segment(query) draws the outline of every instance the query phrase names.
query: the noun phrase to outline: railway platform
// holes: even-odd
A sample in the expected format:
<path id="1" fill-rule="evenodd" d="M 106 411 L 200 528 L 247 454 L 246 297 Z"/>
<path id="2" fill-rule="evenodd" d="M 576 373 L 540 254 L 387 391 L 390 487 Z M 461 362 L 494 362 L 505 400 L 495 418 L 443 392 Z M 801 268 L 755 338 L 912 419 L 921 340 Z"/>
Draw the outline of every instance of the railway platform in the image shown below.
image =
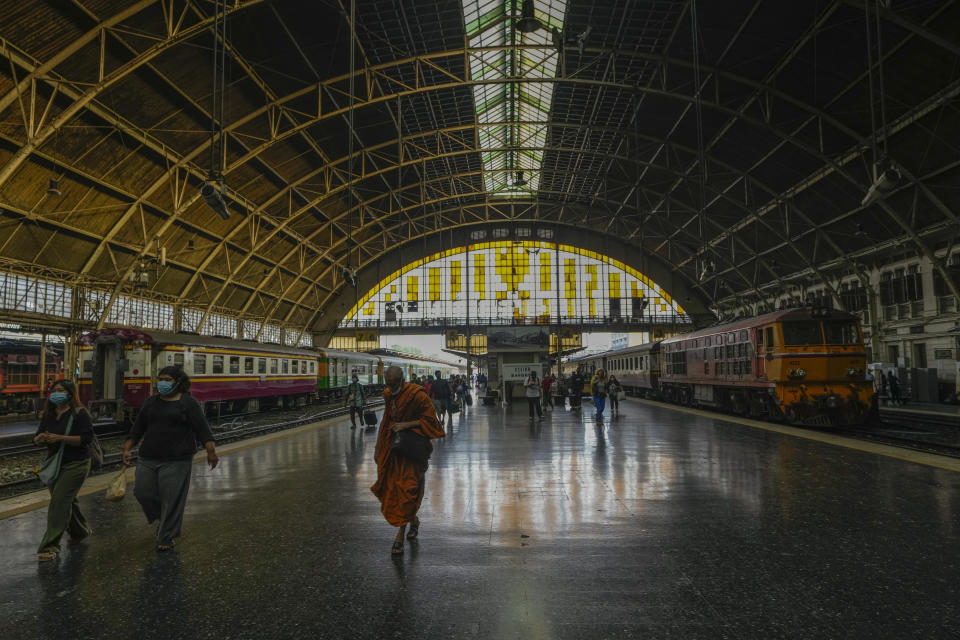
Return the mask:
<path id="1" fill-rule="evenodd" d="M 107 503 L 99 490 L 80 499 L 95 534 L 80 544 L 67 544 L 57 562 L 38 564 L 33 554 L 44 527 L 45 509 L 17 511 L 0 502 L 0 637 L 313 638 L 948 638 L 960 634 L 960 461 L 784 427 L 767 428 L 725 416 L 637 401 L 622 402 L 622 415 L 596 426 L 586 400 L 581 413 L 558 409 L 531 425 L 524 407 L 475 407 L 454 417 L 445 440 L 438 441 L 427 477 L 420 538 L 399 560 L 389 557 L 393 534 L 369 489 L 375 478 L 375 430 L 354 430 L 342 419 L 225 449 L 217 470 L 196 464 L 182 538 L 175 553 L 159 554 L 132 494 L 119 503 Z"/>

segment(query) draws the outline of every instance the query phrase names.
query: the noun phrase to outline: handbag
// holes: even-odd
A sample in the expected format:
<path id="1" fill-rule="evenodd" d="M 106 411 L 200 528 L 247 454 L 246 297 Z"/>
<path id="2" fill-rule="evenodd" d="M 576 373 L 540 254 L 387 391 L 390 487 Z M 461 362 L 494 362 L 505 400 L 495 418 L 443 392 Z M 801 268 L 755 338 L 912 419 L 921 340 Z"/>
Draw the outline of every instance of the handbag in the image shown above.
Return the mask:
<path id="1" fill-rule="evenodd" d="M 390 440 L 390 446 L 391 452 L 410 459 L 420 463 L 426 463 L 429 457 L 432 448 L 429 439 L 409 429 L 404 429 L 393 433 Z"/>
<path id="2" fill-rule="evenodd" d="M 626 399 L 626 395 L 625 391 L 621 389 L 621 390 L 617 391 L 616 396 L 618 401 L 620 400 L 624 400 Z"/>
<path id="3" fill-rule="evenodd" d="M 38 477 L 44 485 L 50 487 L 55 483 L 60 474 L 65 443 L 61 442 L 60 446 L 54 454 L 47 457 L 36 472 Z M 74 414 L 71 412 L 64 435 L 69 437 L 72 427 L 74 418 Z"/>
<path id="4" fill-rule="evenodd" d="M 447 411 L 451 414 L 458 413 L 460 410 L 460 406 L 456 401 L 451 398 L 447 402 Z"/>

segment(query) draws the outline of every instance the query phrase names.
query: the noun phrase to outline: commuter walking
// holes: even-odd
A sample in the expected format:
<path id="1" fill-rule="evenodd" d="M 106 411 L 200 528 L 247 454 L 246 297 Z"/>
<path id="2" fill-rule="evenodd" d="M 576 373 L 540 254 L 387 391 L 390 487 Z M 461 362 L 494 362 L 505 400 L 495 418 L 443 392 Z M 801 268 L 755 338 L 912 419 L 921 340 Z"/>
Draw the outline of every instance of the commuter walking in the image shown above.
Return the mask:
<path id="1" fill-rule="evenodd" d="M 618 394 L 622 391 L 622 386 L 619 382 L 614 374 L 610 374 L 607 384 L 607 392 L 609 396 L 611 411 L 611 416 L 619 415 L 619 399 Z"/>
<path id="2" fill-rule="evenodd" d="M 130 465 L 130 449 L 142 439 L 139 451 L 134 493 L 149 523 L 157 522 L 157 551 L 164 552 L 172 549 L 176 538 L 180 537 L 184 510 L 191 480 L 192 460 L 199 442 L 205 446 L 208 464 L 212 470 L 218 463 L 214 440 L 200 404 L 189 394 L 190 379 L 182 369 L 174 366 L 162 368 L 158 374 L 157 393 L 145 402 L 124 445 L 123 462 Z"/>
<path id="3" fill-rule="evenodd" d="M 435 378 L 430 389 L 430 397 L 432 398 L 436 415 L 439 420 L 443 423 L 447 410 L 447 406 L 450 400 L 451 391 L 449 383 L 443 377 L 438 369 L 435 373 Z"/>
<path id="4" fill-rule="evenodd" d="M 892 404 L 898 404 L 902 405 L 903 403 L 901 396 L 900 384 L 896 375 L 891 371 L 888 377 L 888 381 L 889 383 L 891 400 Z"/>
<path id="5" fill-rule="evenodd" d="M 554 378 L 550 373 L 542 379 L 542 403 L 544 410 L 553 410 L 553 401 L 551 393 L 551 389 Z"/>
<path id="6" fill-rule="evenodd" d="M 87 447 L 93 439 L 92 421 L 88 412 L 79 400 L 76 384 L 67 380 L 59 380 L 53 384 L 36 434 L 33 440 L 37 446 L 47 446 L 47 460 L 60 455 L 59 469 L 48 486 L 50 497 L 46 530 L 38 549 L 38 561 L 49 561 L 55 559 L 60 551 L 60 541 L 64 532 L 68 533 L 72 540 L 79 541 L 90 535 L 91 531 L 80 509 L 77 495 L 90 470 L 91 463 Z"/>
<path id="7" fill-rule="evenodd" d="M 535 371 L 532 371 L 524 384 L 525 388 L 525 393 L 528 404 L 529 412 L 529 421 L 534 422 L 534 413 L 536 410 L 536 416 L 538 421 L 542 420 L 541 395 L 541 384 Z"/>
<path id="8" fill-rule="evenodd" d="M 604 369 L 599 369 L 594 376 L 591 382 L 591 390 L 596 410 L 596 418 L 597 422 L 603 422 L 603 412 L 605 407 L 607 391 L 607 384 Z"/>
<path id="9" fill-rule="evenodd" d="M 570 399 L 571 409 L 581 409 L 582 403 L 582 394 L 584 383 L 584 378 L 581 372 L 578 370 L 572 374 L 570 382 Z"/>
<path id="10" fill-rule="evenodd" d="M 351 424 L 351 430 L 357 427 L 356 420 L 357 415 L 362 423 L 363 421 L 363 408 L 366 400 L 363 385 L 360 384 L 358 374 L 352 374 L 352 382 L 347 386 L 346 393 L 345 405 L 349 407 Z"/>
<path id="11" fill-rule="evenodd" d="M 377 480 L 370 488 L 381 504 L 381 512 L 389 524 L 400 528 L 392 547 L 392 555 L 397 556 L 403 553 L 404 534 L 409 523 L 410 529 L 405 538 L 413 540 L 419 536 L 420 522 L 418 513 L 425 491 L 425 474 L 428 467 L 428 460 L 433 448 L 428 439 L 445 437 L 442 424 L 437 417 L 430 399 L 421 387 L 403 381 L 403 372 L 399 367 L 391 366 L 385 371 L 385 380 L 387 387 L 384 392 L 385 407 L 375 450 L 375 460 L 377 467 Z M 419 441 L 426 455 L 421 459 L 406 456 L 390 447 L 395 433 L 411 429 L 413 434 L 425 438 L 426 442 Z"/>

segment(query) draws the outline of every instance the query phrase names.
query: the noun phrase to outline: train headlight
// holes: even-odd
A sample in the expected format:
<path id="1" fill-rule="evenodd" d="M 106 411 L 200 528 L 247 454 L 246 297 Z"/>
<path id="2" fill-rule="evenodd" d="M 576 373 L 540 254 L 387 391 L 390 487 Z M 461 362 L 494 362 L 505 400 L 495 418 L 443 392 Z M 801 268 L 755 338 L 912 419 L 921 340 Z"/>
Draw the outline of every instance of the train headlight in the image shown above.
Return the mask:
<path id="1" fill-rule="evenodd" d="M 801 368 L 800 368 L 796 370 L 796 375 L 799 377 L 805 377 L 806 373 L 805 369 Z"/>
<path id="2" fill-rule="evenodd" d="M 849 368 L 847 372 L 849 376 L 859 375 L 862 371 L 856 368 Z"/>

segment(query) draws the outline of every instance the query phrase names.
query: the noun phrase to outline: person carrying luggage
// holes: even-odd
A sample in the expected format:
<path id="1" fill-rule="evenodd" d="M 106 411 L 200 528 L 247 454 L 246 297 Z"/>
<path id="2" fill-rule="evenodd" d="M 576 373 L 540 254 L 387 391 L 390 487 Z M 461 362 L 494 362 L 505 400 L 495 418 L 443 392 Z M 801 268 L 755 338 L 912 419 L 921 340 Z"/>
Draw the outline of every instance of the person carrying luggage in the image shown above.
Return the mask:
<path id="1" fill-rule="evenodd" d="M 356 417 L 359 416 L 362 423 L 363 419 L 363 409 L 365 402 L 365 394 L 363 386 L 360 382 L 357 374 L 352 374 L 352 381 L 347 387 L 345 395 L 345 406 L 349 407 L 351 424 L 351 430 L 357 427 Z"/>

